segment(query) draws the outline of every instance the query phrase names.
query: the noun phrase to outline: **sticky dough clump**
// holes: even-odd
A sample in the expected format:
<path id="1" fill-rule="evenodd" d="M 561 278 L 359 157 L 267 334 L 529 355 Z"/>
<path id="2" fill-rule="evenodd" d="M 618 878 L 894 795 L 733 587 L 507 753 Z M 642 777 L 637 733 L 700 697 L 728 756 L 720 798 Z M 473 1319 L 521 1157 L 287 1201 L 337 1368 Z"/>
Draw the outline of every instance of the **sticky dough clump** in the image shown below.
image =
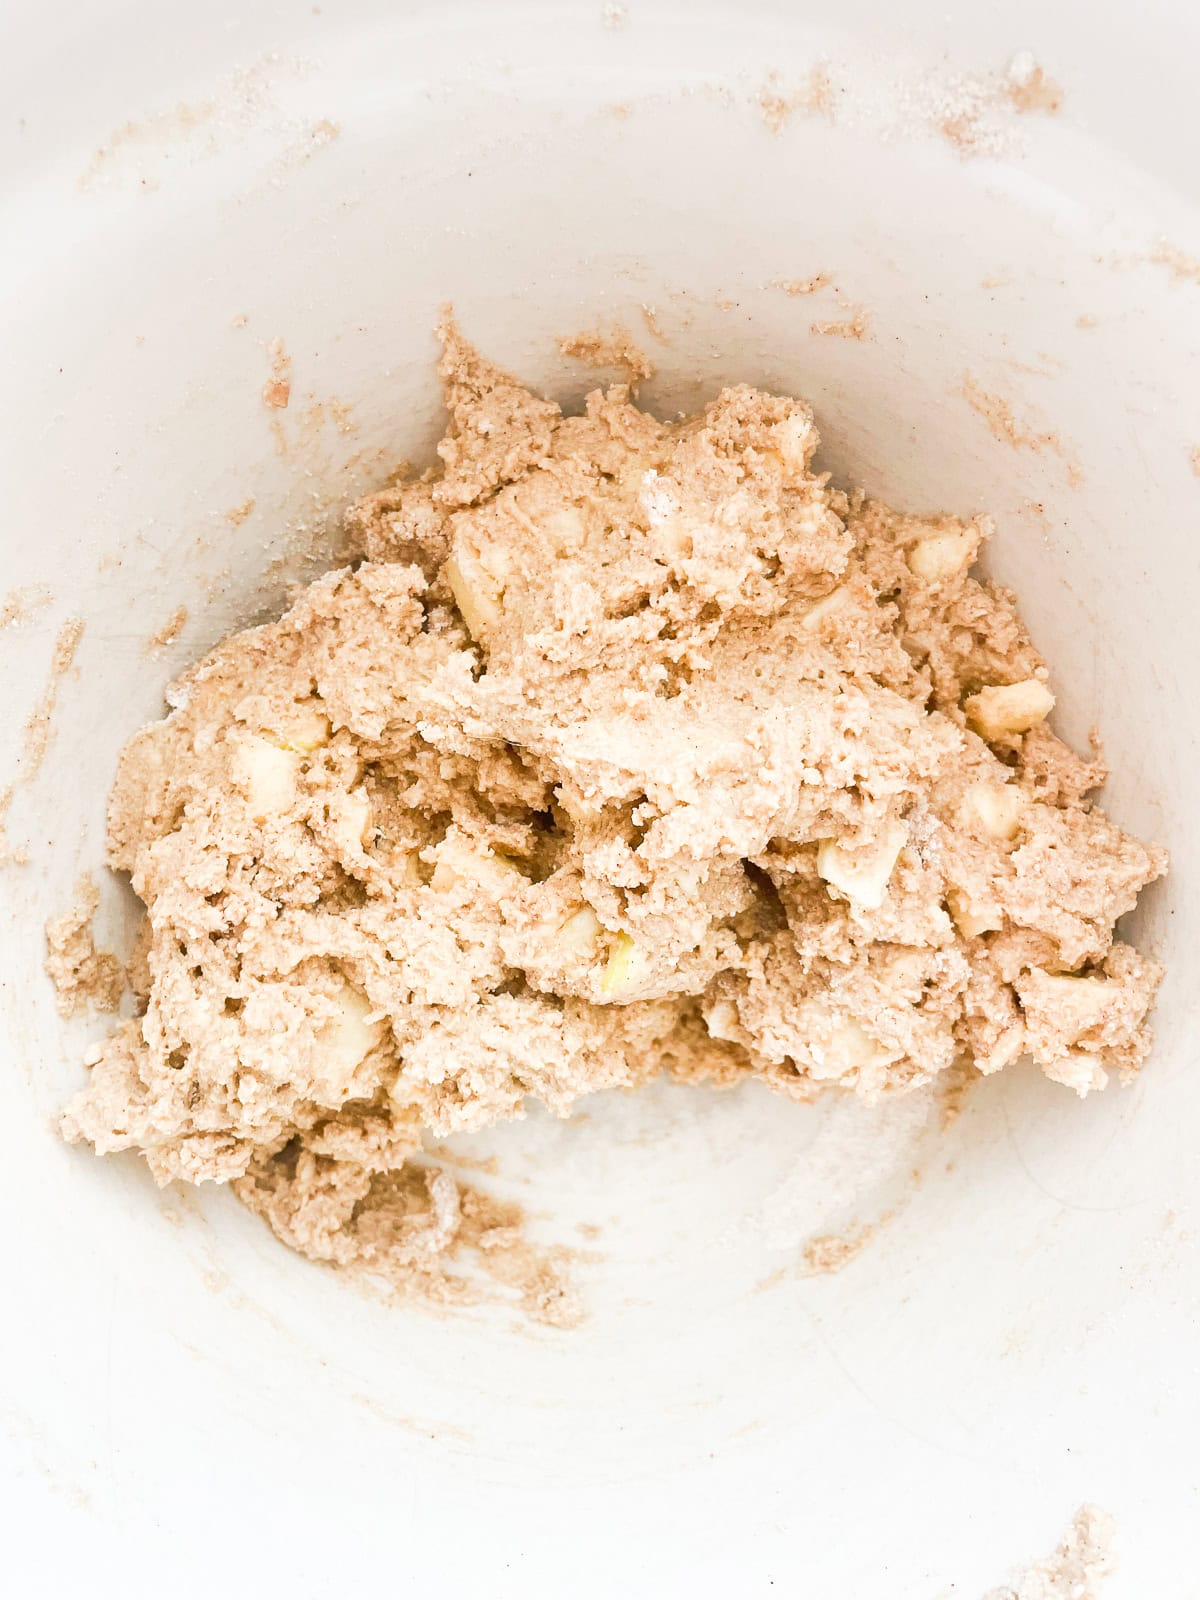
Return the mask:
<path id="1" fill-rule="evenodd" d="M 447 322 L 441 364 L 450 423 L 437 466 L 359 502 L 348 517 L 362 560 L 315 581 L 277 623 L 233 635 L 180 681 L 169 717 L 139 732 L 125 748 L 110 806 L 110 856 L 147 906 L 145 1008 L 93 1054 L 89 1084 L 65 1113 L 65 1133 L 105 1151 L 137 1147 L 158 1179 L 226 1180 L 291 1243 L 322 1260 L 401 1264 L 442 1250 L 458 1224 L 453 1196 L 396 1177 L 422 1142 L 517 1115 L 530 1095 L 564 1114 L 581 1094 L 660 1073 L 724 1084 L 751 1076 L 802 1099 L 829 1085 L 867 1097 L 913 1089 L 964 1057 L 989 1074 L 1025 1055 L 1080 1094 L 1141 1065 L 1159 969 L 1112 933 L 1166 857 L 1117 828 L 1087 797 L 1105 775 L 1098 756 L 1080 760 L 1046 726 L 1054 694 L 1009 592 L 969 575 L 990 522 L 908 516 L 835 489 L 810 467 L 818 436 L 805 403 L 735 385 L 689 420 L 666 425 L 637 407 L 622 385 L 590 395 L 583 415 L 568 417 L 485 360 Z"/>

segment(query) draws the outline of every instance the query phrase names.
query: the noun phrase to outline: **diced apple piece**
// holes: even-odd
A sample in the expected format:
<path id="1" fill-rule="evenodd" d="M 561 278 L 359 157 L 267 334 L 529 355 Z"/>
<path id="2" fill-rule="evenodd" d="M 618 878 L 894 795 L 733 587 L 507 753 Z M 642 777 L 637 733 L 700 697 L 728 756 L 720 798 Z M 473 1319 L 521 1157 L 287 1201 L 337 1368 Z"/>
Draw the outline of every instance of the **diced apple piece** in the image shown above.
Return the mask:
<path id="1" fill-rule="evenodd" d="M 720 1039 L 736 1039 L 735 1031 L 739 1025 L 739 1015 L 736 1005 L 728 999 L 718 999 L 709 1006 L 705 1014 L 706 1025 L 711 1036 Z"/>
<path id="2" fill-rule="evenodd" d="M 785 465 L 795 473 L 801 473 L 806 469 L 814 451 L 815 441 L 812 419 L 801 414 L 794 413 L 773 426 L 772 431 L 779 456 Z"/>
<path id="3" fill-rule="evenodd" d="M 875 1037 L 857 1020 L 852 1018 L 838 1026 L 833 1032 L 826 1053 L 826 1066 L 834 1066 L 843 1071 L 858 1069 L 877 1064 L 886 1058 L 887 1052 Z"/>
<path id="4" fill-rule="evenodd" d="M 850 851 L 834 840 L 823 840 L 818 847 L 817 869 L 819 876 L 857 905 L 865 909 L 875 909 L 881 905 L 895 864 L 907 840 L 907 830 L 900 821 L 890 820 L 872 847 Z"/>
<path id="5" fill-rule="evenodd" d="M 339 1084 L 349 1079 L 362 1061 L 382 1038 L 385 1021 L 377 1015 L 368 999 L 350 984 L 344 983 L 335 998 L 336 1013 L 322 1025 L 318 1032 L 318 1039 L 326 1067 L 326 1076 L 335 1083 Z"/>
<path id="6" fill-rule="evenodd" d="M 841 585 L 814 603 L 803 616 L 801 626 L 807 630 L 816 630 L 825 620 L 844 609 L 850 603 L 850 594 L 847 586 Z"/>
<path id="7" fill-rule="evenodd" d="M 1083 1099 L 1090 1091 L 1103 1089 L 1107 1081 L 1107 1074 L 1097 1056 L 1090 1052 L 1078 1049 L 1070 1049 L 1065 1054 L 1042 1066 L 1042 1070 L 1049 1079 L 1072 1089 Z"/>
<path id="8" fill-rule="evenodd" d="M 478 564 L 473 563 L 469 579 L 459 558 L 451 554 L 445 562 L 442 570 L 463 619 L 473 638 L 482 640 L 501 623 L 503 613 L 500 591 L 497 585 L 486 576 Z"/>
<path id="9" fill-rule="evenodd" d="M 471 886 L 496 896 L 510 891 L 524 880 L 524 875 L 513 862 L 491 851 L 483 844 L 450 835 L 437 846 L 431 884 L 435 890 L 446 892 L 462 886 Z"/>
<path id="10" fill-rule="evenodd" d="M 907 551 L 907 562 L 914 575 L 923 582 L 934 585 L 944 582 L 962 572 L 970 565 L 975 553 L 976 539 L 970 531 L 942 531 L 916 541 Z"/>
<path id="11" fill-rule="evenodd" d="M 234 780 L 245 794 L 250 815 L 257 822 L 286 811 L 295 803 L 301 763 L 297 753 L 256 735 L 249 735 L 240 740 L 233 757 L 232 770 Z"/>
<path id="12" fill-rule="evenodd" d="M 572 821 L 578 824 L 586 825 L 594 822 L 602 815 L 604 803 L 601 796 L 584 794 L 576 790 L 569 783 L 564 783 L 556 791 L 556 797 L 562 809 Z"/>
<path id="13" fill-rule="evenodd" d="M 614 936 L 609 956 L 601 975 L 600 988 L 602 994 L 613 997 L 630 988 L 638 981 L 646 965 L 645 953 L 628 933 L 619 930 Z"/>
<path id="14" fill-rule="evenodd" d="M 353 855 L 366 844 L 371 828 L 371 812 L 369 798 L 366 789 L 360 786 L 331 802 L 329 820 L 331 834 L 342 852 Z"/>
<path id="15" fill-rule="evenodd" d="M 604 932 L 603 928 L 591 907 L 584 905 L 570 915 L 558 928 L 557 939 L 560 948 L 575 954 L 588 955 L 595 952 Z"/>
<path id="16" fill-rule="evenodd" d="M 578 550 L 586 540 L 587 528 L 582 514 L 576 505 L 569 503 L 541 515 L 538 519 L 538 528 L 553 549 L 562 554 Z"/>
<path id="17" fill-rule="evenodd" d="M 1030 1017 L 1045 1016 L 1060 1036 L 1073 1042 L 1102 1021 L 1111 1004 L 1113 990 L 1110 980 L 1102 976 L 1032 972 L 1026 982 L 1018 985 L 1023 1004 Z"/>
<path id="18" fill-rule="evenodd" d="M 1055 704 L 1055 698 L 1045 684 L 1036 679 L 1028 679 L 1013 684 L 988 687 L 965 699 L 963 706 L 969 725 L 985 739 L 991 740 L 1024 733 L 1044 720 Z"/>
<path id="19" fill-rule="evenodd" d="M 978 937 L 987 932 L 998 931 L 1003 927 L 1003 914 L 997 902 L 974 899 L 959 888 L 949 888 L 946 894 L 946 901 L 951 916 L 958 930 L 966 937 Z"/>
<path id="20" fill-rule="evenodd" d="M 273 739 L 282 748 L 302 754 L 310 754 L 329 741 L 331 730 L 331 721 L 322 708 L 323 703 L 319 698 L 297 703 L 283 718 L 278 728 L 272 729 Z"/>
<path id="21" fill-rule="evenodd" d="M 1000 840 L 1011 840 L 1018 833 L 1027 802 L 1024 795 L 1017 785 L 987 781 L 982 781 L 973 785 L 965 794 L 965 803 L 969 816 L 987 835 Z"/>

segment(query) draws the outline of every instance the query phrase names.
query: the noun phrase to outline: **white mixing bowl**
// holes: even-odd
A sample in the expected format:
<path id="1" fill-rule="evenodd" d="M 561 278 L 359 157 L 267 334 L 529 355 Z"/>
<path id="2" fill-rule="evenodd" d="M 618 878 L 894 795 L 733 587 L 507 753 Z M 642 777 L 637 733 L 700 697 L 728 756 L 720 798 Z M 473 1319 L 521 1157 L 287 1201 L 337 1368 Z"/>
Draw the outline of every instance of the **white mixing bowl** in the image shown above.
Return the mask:
<path id="1" fill-rule="evenodd" d="M 972 1599 L 1057 1541 L 1081 1501 L 1114 1514 L 1121 1564 L 1103 1600 L 1195 1596 L 1200 1394 L 1196 1019 L 1200 416 L 1200 230 L 1195 73 L 1200 12 L 1178 0 L 883 4 L 881 0 L 598 1 L 215 0 L 204 7 L 151 0 L 6 0 L 0 72 L 0 438 L 5 590 L 45 585 L 50 601 L 0 633 L 5 699 L 0 784 L 16 780 L 8 832 L 30 863 L 4 869 L 0 1115 L 4 1215 L 0 1564 L 11 1595 L 431 1594 L 500 1597 L 804 1596 L 820 1600 Z M 1168 963 L 1153 1058 L 1137 1083 L 1085 1101 L 1021 1068 L 980 1084 L 944 1134 L 931 1104 L 798 1108 L 758 1088 L 600 1096 L 568 1124 L 539 1114 L 458 1148 L 497 1157 L 496 1190 L 523 1201 L 544 1240 L 579 1244 L 579 1223 L 600 1227 L 576 1273 L 588 1319 L 570 1334 L 530 1326 L 496 1303 L 453 1315 L 373 1299 L 288 1253 L 225 1192 L 159 1193 L 137 1158 L 101 1160 L 60 1143 L 52 1125 L 99 1027 L 60 1022 L 43 970 L 42 926 L 102 858 L 103 803 L 120 743 L 160 709 L 165 681 L 236 625 L 278 611 L 289 582 L 327 562 L 340 506 L 404 459 L 425 460 L 441 428 L 431 328 L 445 300 L 486 352 L 569 403 L 599 378 L 558 355 L 557 336 L 609 319 L 629 324 L 659 367 L 642 398 L 669 414 L 738 379 L 805 395 L 816 405 L 827 467 L 906 508 L 995 512 L 991 570 L 1015 587 L 1053 670 L 1060 730 L 1079 745 L 1098 722 L 1113 769 L 1104 802 L 1120 823 L 1171 847 L 1172 875 L 1145 894 L 1128 934 Z M 57 628 L 72 615 L 87 621 L 74 666 L 58 685 L 49 753 L 31 782 L 21 728 L 46 691 Z M 804 1276 L 805 1242 L 876 1222 L 878 1233 L 838 1274 Z M 288 410 L 262 405 L 277 339 L 293 365 Z M 130 908 L 108 884 L 101 926 L 114 938 Z M 181 604 L 187 623 L 165 649 L 146 643 Z M 863 312 L 861 340 L 810 331 Z M 825 272 L 833 284 L 802 296 L 777 286 Z"/>

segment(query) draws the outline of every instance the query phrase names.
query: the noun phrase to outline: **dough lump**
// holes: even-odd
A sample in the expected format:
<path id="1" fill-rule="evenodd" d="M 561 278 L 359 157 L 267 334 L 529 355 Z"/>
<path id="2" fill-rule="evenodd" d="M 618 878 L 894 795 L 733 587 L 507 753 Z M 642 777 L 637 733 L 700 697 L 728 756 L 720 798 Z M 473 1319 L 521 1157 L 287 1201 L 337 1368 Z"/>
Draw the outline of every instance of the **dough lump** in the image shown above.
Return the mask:
<path id="1" fill-rule="evenodd" d="M 101 1151 L 138 1148 L 158 1180 L 227 1181 L 287 1241 L 317 1259 L 397 1270 L 446 1250 L 460 1222 L 452 1187 L 405 1166 L 423 1142 L 518 1115 L 531 1095 L 562 1114 L 586 1091 L 639 1084 L 660 1071 L 723 1085 L 751 1076 L 802 1099 L 830 1085 L 868 1098 L 913 1089 L 965 1058 L 989 1074 L 1025 1055 L 1080 1094 L 1140 1067 L 1159 969 L 1112 933 L 1166 856 L 1124 833 L 1087 799 L 1105 769 L 1072 753 L 1045 724 L 1054 694 L 1010 592 L 969 575 L 990 521 L 908 516 L 834 488 L 810 467 L 818 436 L 805 403 L 735 385 L 686 422 L 660 423 L 615 385 L 570 417 L 488 362 L 447 321 L 440 329 L 449 428 L 437 466 L 362 500 L 348 515 L 361 560 L 316 580 L 278 622 L 230 637 L 173 687 L 170 714 L 126 745 L 109 809 L 109 856 L 147 906 L 143 1010 L 92 1053 L 89 1084 L 65 1112 L 64 1133 Z"/>

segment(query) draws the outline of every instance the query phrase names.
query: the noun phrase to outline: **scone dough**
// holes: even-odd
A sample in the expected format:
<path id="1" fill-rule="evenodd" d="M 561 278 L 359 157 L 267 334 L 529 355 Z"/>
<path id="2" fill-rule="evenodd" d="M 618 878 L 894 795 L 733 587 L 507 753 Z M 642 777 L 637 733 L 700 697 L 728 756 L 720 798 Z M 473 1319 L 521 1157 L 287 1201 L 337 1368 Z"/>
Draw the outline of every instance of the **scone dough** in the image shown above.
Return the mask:
<path id="1" fill-rule="evenodd" d="M 810 467 L 818 436 L 805 403 L 737 385 L 681 424 L 660 423 L 615 385 L 570 418 L 482 358 L 446 321 L 441 365 L 450 423 L 439 466 L 361 501 L 348 517 L 362 560 L 315 581 L 278 622 L 232 636 L 173 687 L 171 714 L 130 740 L 110 803 L 110 858 L 146 904 L 149 983 L 142 1010 L 93 1055 L 89 1084 L 65 1113 L 65 1132 L 104 1151 L 137 1147 L 158 1179 L 226 1180 L 292 1244 L 321 1260 L 393 1265 L 440 1246 L 456 1226 L 451 1195 L 396 1177 L 423 1141 L 519 1114 L 527 1096 L 565 1113 L 580 1094 L 660 1073 L 725 1084 L 753 1076 L 802 1099 L 829 1085 L 870 1097 L 923 1085 L 964 1055 L 989 1074 L 1028 1052 L 1049 1076 L 1082 1092 L 1141 1064 L 1159 969 L 1112 933 L 1166 857 L 1116 828 L 1088 799 L 1104 768 L 1074 755 L 1048 728 L 1049 677 L 1007 591 L 969 576 L 989 520 L 905 516 L 835 489 Z"/>

